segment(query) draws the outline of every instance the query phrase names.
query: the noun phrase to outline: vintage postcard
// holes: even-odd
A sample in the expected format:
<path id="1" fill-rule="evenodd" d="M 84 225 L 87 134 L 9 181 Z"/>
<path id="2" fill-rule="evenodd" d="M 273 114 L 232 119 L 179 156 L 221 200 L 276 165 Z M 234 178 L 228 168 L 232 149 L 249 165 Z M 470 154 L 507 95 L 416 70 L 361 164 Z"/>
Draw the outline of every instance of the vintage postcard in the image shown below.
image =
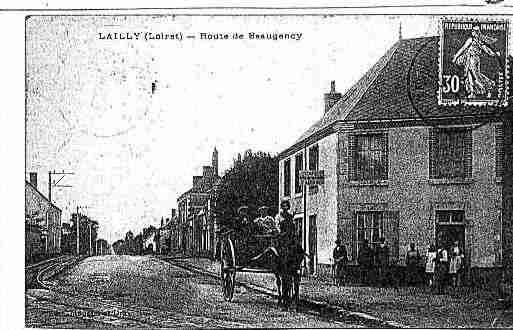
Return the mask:
<path id="1" fill-rule="evenodd" d="M 207 11 L 34 11 L 23 14 L 25 34 L 25 326 L 29 328 L 378 328 L 513 327 L 513 202 L 513 128 L 510 31 L 513 13 L 504 5 L 504 11 L 454 10 L 450 12 L 432 9 L 403 11 L 393 7 L 380 10 L 318 8 L 309 12 Z"/>

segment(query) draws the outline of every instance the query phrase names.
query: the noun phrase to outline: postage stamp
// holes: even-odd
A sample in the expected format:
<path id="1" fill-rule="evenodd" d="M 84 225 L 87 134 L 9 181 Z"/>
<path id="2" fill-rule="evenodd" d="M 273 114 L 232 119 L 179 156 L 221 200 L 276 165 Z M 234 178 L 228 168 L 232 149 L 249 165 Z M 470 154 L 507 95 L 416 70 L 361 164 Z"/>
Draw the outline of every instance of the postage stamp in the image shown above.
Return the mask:
<path id="1" fill-rule="evenodd" d="M 465 104 L 480 105 L 506 106 L 508 94 L 508 59 L 507 54 L 509 38 L 509 25 L 507 21 L 498 20 L 448 19 L 442 19 L 440 26 L 439 79 L 439 105 L 446 105 Z"/>

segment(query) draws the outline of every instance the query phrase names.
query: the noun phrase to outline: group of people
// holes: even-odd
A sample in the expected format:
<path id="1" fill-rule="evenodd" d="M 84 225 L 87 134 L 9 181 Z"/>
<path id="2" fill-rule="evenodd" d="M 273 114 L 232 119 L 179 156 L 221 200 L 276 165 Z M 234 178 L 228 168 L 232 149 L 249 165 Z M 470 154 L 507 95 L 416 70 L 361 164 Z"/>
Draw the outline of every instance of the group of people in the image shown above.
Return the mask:
<path id="1" fill-rule="evenodd" d="M 390 281 L 389 264 L 389 248 L 385 238 L 381 237 L 375 248 L 371 247 L 367 239 L 364 239 L 358 253 L 358 259 L 360 282 L 363 284 L 371 284 L 371 278 L 370 274 L 375 271 L 375 283 L 383 286 L 389 283 L 394 284 L 394 283 Z M 348 259 L 346 247 L 345 247 L 338 238 L 335 242 L 336 246 L 333 253 L 335 280 L 337 285 L 341 285 L 345 283 Z"/>
<path id="2" fill-rule="evenodd" d="M 464 256 L 463 249 L 459 246 L 459 241 L 455 241 L 450 247 L 445 247 L 442 243 L 437 249 L 434 245 L 430 245 L 428 250 L 425 255 L 425 263 L 423 264 L 421 255 L 416 248 L 414 242 L 410 244 L 405 256 L 406 270 L 406 276 L 404 280 L 406 285 L 417 285 L 423 276 L 422 271 L 426 274 L 428 285 L 442 295 L 449 284 L 455 287 L 461 286 L 461 282 L 464 263 Z M 362 241 L 357 257 L 360 279 L 360 283 L 368 285 L 373 284 L 384 286 L 388 284 L 396 286 L 398 276 L 394 276 L 389 265 L 389 248 L 384 238 L 380 238 L 378 244 L 373 248 L 366 239 Z M 347 249 L 338 238 L 335 242 L 336 246 L 333 251 L 333 261 L 335 281 L 337 285 L 341 285 L 345 283 L 347 271 L 348 258 Z M 371 280 L 370 274 L 376 274 Z"/>
<path id="3" fill-rule="evenodd" d="M 249 216 L 247 207 L 243 206 L 238 209 L 239 215 L 234 224 L 236 234 L 237 254 L 240 264 L 248 266 L 269 268 L 276 276 L 280 304 L 286 309 L 294 302 L 297 306 L 299 302 L 299 287 L 300 277 L 299 270 L 304 255 L 304 251 L 298 238 L 296 226 L 293 215 L 289 213 L 290 207 L 290 201 L 285 200 L 280 203 L 280 211 L 274 219 L 268 215 L 268 208 L 264 206 L 259 208 L 260 216 L 252 221 Z M 270 235 L 274 239 L 270 242 L 264 239 L 260 235 Z"/>
<path id="4" fill-rule="evenodd" d="M 297 234 L 296 225 L 294 222 L 293 215 L 289 212 L 290 208 L 290 202 L 285 200 L 280 203 L 280 212 L 274 218 L 268 215 L 268 206 L 261 206 L 259 209 L 260 216 L 254 219 L 250 218 L 247 206 L 242 206 L 238 208 L 238 217 L 235 222 L 234 226 L 237 232 L 239 246 L 238 250 L 241 255 L 253 256 L 269 246 L 260 246 L 259 242 L 265 244 L 268 242 L 264 240 L 260 242 L 258 235 L 264 235 L 268 234 L 276 236 L 275 244 L 280 253 L 284 255 L 294 255 L 297 251 L 300 244 L 297 239 Z"/>
<path id="5" fill-rule="evenodd" d="M 290 207 L 290 203 L 285 200 L 280 205 L 281 210 L 274 218 L 269 215 L 269 207 L 265 206 L 258 207 L 259 217 L 251 219 L 249 215 L 249 208 L 246 206 L 239 207 L 237 211 L 238 215 L 237 221 L 234 224 L 235 228 L 240 231 L 249 231 L 253 234 L 277 234 L 283 232 L 283 226 L 287 226 L 291 223 L 293 223 L 293 216 L 289 213 Z"/>
<path id="6" fill-rule="evenodd" d="M 459 241 L 455 241 L 449 248 L 441 245 L 437 248 L 433 245 L 430 246 L 426 254 L 426 260 L 425 269 L 428 279 L 428 285 L 433 288 L 439 293 L 444 293 L 446 287 L 451 284 L 453 287 L 457 287 L 461 285 L 461 281 L 464 263 L 464 254 L 463 250 L 460 246 Z"/>

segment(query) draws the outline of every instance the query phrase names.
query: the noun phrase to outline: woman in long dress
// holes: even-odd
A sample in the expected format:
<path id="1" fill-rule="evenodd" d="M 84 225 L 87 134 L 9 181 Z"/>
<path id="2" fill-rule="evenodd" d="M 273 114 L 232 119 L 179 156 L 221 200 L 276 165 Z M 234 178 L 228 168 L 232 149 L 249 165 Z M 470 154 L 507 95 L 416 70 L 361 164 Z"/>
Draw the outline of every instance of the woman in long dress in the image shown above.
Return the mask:
<path id="1" fill-rule="evenodd" d="M 435 270 L 435 262 L 437 255 L 436 249 L 435 249 L 434 245 L 430 245 L 428 250 L 426 254 L 426 261 L 425 272 L 427 276 L 428 280 L 428 285 L 429 287 L 433 287 L 433 278 Z"/>
<path id="2" fill-rule="evenodd" d="M 486 95 L 487 99 L 491 97 L 491 91 L 495 86 L 495 82 L 481 72 L 481 57 L 483 53 L 492 56 L 500 56 L 500 52 L 496 52 L 489 46 L 497 41 L 497 39 L 492 37 L 487 36 L 481 33 L 479 26 L 473 26 L 471 37 L 469 37 L 462 47 L 457 51 L 452 60 L 452 62 L 464 68 L 464 75 L 465 87 L 469 98 L 475 98 L 479 95 Z"/>
<path id="3" fill-rule="evenodd" d="M 455 287 L 459 286 L 461 281 L 461 272 L 463 264 L 463 260 L 464 256 L 463 251 L 459 246 L 459 242 L 455 241 L 453 246 L 451 250 L 451 257 L 449 267 L 449 273 L 452 279 L 453 285 Z"/>

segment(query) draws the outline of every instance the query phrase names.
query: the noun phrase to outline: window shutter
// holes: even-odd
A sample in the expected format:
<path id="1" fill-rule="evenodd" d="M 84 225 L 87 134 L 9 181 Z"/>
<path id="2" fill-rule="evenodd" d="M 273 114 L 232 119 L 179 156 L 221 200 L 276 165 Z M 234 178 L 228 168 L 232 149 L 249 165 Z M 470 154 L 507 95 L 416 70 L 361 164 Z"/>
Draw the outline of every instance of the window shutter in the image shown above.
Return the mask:
<path id="1" fill-rule="evenodd" d="M 357 230 L 357 221 L 356 212 L 353 212 L 352 223 L 351 229 L 352 239 L 351 249 L 352 261 L 356 263 L 357 261 L 357 241 L 358 237 Z"/>
<path id="2" fill-rule="evenodd" d="M 389 169 L 388 156 L 389 149 L 388 138 L 388 132 L 384 132 L 382 136 L 383 153 L 383 157 L 384 171 L 383 176 L 384 174 L 383 180 L 388 180 Z"/>
<path id="3" fill-rule="evenodd" d="M 433 127 L 429 129 L 429 178 L 432 179 L 438 178 L 439 176 L 437 164 L 439 152 L 439 133 L 440 129 Z"/>
<path id="4" fill-rule="evenodd" d="M 384 236 L 388 244 L 390 251 L 389 260 L 391 264 L 397 264 L 399 260 L 399 211 L 385 211 L 383 216 L 384 228 Z"/>
<path id="5" fill-rule="evenodd" d="M 464 144 L 465 148 L 464 155 L 464 162 L 465 178 L 471 178 L 472 176 L 472 161 L 473 137 L 472 132 L 474 131 L 470 128 L 468 128 L 465 133 L 465 139 Z"/>
<path id="6" fill-rule="evenodd" d="M 503 129 L 502 125 L 497 125 L 495 128 L 495 150 L 496 160 L 495 158 L 496 166 L 496 176 L 497 178 L 501 178 L 503 176 L 504 172 L 503 173 L 504 167 L 504 142 Z"/>
<path id="7" fill-rule="evenodd" d="M 356 138 L 355 134 L 351 133 L 348 136 L 348 163 L 347 161 L 348 167 L 348 180 L 351 181 L 355 181 L 356 179 L 355 166 L 356 168 L 356 159 L 355 155 L 356 151 Z"/>

